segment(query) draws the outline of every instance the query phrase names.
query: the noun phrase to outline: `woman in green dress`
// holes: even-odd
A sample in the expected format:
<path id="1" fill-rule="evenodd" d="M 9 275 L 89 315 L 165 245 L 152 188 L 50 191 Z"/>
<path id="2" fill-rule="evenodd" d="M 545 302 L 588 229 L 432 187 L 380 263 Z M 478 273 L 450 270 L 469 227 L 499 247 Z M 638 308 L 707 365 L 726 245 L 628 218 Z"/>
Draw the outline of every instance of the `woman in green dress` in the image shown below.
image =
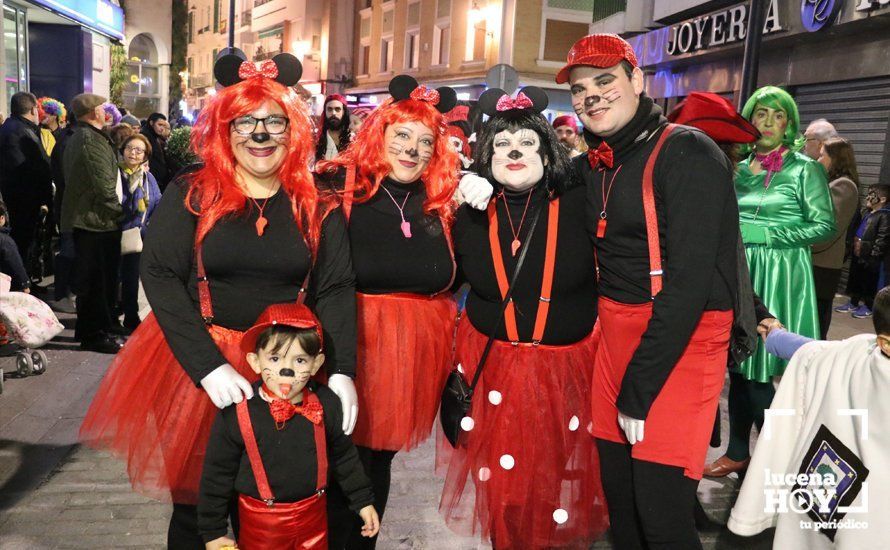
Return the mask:
<path id="1" fill-rule="evenodd" d="M 766 307 L 793 332 L 812 338 L 820 337 L 810 246 L 831 236 L 835 229 L 834 215 L 825 170 L 819 163 L 798 152 L 802 144 L 797 106 L 790 95 L 777 87 L 768 86 L 757 90 L 745 104 L 741 114 L 761 132 L 761 137 L 755 144 L 753 153 L 739 164 L 735 178 L 735 185 L 739 206 L 741 230 L 754 292 L 761 297 Z M 717 477 L 745 469 L 748 463 L 750 434 L 753 423 L 762 426 L 765 409 L 770 406 L 774 393 L 771 377 L 783 374 L 787 362 L 767 354 L 761 342 L 755 354 L 730 373 L 731 381 L 729 397 L 730 441 L 726 454 L 706 468 L 705 474 Z"/>

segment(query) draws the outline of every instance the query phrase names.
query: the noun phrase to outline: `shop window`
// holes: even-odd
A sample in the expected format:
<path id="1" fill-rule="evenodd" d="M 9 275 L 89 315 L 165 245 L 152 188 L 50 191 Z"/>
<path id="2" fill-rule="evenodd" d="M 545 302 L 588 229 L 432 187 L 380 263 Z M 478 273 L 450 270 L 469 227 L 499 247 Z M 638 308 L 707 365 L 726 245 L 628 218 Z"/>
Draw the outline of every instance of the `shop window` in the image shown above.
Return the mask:
<path id="1" fill-rule="evenodd" d="M 26 71 L 27 64 L 26 51 L 26 37 L 25 12 L 10 5 L 3 5 L 3 14 L 4 45 L 5 67 L 5 83 L 7 100 L 14 94 L 27 88 Z M 4 109 L 8 108 L 7 104 Z"/>
<path id="2" fill-rule="evenodd" d="M 127 69 L 128 75 L 123 94 L 124 106 L 138 118 L 144 118 L 152 113 L 160 111 L 161 94 L 160 71 L 157 49 L 151 37 L 143 33 L 133 38 L 129 45 L 127 59 Z"/>

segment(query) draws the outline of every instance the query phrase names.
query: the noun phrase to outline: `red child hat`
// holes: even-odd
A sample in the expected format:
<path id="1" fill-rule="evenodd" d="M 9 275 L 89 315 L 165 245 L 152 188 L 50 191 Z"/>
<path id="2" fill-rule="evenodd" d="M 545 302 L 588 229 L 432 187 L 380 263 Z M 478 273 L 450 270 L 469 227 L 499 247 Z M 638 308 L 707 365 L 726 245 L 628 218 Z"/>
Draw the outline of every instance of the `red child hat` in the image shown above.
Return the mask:
<path id="1" fill-rule="evenodd" d="M 260 334 L 271 326 L 282 325 L 306 329 L 314 328 L 318 334 L 319 338 L 322 338 L 322 326 L 316 317 L 306 305 L 294 302 L 269 305 L 250 329 L 243 336 L 240 347 L 244 353 L 252 353 L 256 351 L 256 342 Z"/>
<path id="2" fill-rule="evenodd" d="M 587 35 L 576 42 L 569 51 L 567 57 L 567 64 L 556 74 L 556 83 L 560 84 L 568 82 L 571 69 L 576 66 L 591 66 L 601 68 L 613 67 L 623 61 L 627 61 L 634 67 L 638 67 L 637 57 L 629 43 L 616 34 L 606 33 Z"/>
<path id="3" fill-rule="evenodd" d="M 667 117 L 670 122 L 697 128 L 719 143 L 752 143 L 760 139 L 760 132 L 748 121 L 741 116 L 730 101 L 716 94 L 707 92 L 691 92 L 687 98 L 676 106 Z"/>
<path id="4" fill-rule="evenodd" d="M 575 117 L 571 115 L 563 115 L 554 119 L 552 125 L 554 129 L 564 126 L 571 127 L 577 134 L 578 130 L 577 122 Z"/>

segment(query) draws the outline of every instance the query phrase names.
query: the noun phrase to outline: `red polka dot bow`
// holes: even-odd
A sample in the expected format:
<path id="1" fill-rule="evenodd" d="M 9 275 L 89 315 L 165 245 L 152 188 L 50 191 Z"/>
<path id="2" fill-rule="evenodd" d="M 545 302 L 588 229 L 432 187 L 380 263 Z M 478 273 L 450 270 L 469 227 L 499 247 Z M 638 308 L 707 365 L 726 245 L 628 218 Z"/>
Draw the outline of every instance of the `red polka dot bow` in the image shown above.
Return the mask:
<path id="1" fill-rule="evenodd" d="M 295 405 L 283 399 L 274 399 L 270 404 L 270 411 L 276 423 L 281 424 L 287 421 L 297 414 L 302 415 L 315 425 L 321 424 L 323 417 L 323 407 L 317 402 L 307 403 L 303 405 Z"/>
<path id="2" fill-rule="evenodd" d="M 433 89 L 430 89 L 424 86 L 417 86 L 410 94 L 411 99 L 427 102 L 433 105 L 437 105 L 440 100 L 440 95 L 438 91 Z"/>
<path id="3" fill-rule="evenodd" d="M 497 101 L 496 110 L 500 112 L 516 109 L 525 109 L 533 107 L 533 102 L 524 93 L 520 92 L 515 99 L 510 97 L 509 95 L 504 95 Z"/>
<path id="4" fill-rule="evenodd" d="M 238 72 L 238 76 L 243 80 L 258 76 L 274 79 L 278 78 L 279 72 L 277 65 L 271 60 L 264 60 L 264 61 L 257 63 L 250 61 L 244 61 L 240 66 Z"/>
<path id="5" fill-rule="evenodd" d="M 599 164 L 602 163 L 603 167 L 612 168 L 614 164 L 614 154 L 612 148 L 605 142 L 601 142 L 601 144 L 595 149 L 588 150 L 588 158 L 591 168 L 595 170 L 598 169 Z"/>

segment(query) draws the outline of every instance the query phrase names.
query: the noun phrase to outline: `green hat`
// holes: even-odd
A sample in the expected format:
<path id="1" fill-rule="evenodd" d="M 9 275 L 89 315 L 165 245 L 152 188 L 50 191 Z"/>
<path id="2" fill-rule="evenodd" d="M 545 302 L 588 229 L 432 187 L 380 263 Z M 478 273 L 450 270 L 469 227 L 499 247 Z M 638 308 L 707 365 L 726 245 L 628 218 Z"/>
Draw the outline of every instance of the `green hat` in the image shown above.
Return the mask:
<path id="1" fill-rule="evenodd" d="M 95 94 L 87 93 L 83 93 L 74 97 L 71 102 L 71 110 L 76 118 L 79 118 L 92 112 L 95 108 L 103 105 L 107 100 L 103 97 Z"/>

